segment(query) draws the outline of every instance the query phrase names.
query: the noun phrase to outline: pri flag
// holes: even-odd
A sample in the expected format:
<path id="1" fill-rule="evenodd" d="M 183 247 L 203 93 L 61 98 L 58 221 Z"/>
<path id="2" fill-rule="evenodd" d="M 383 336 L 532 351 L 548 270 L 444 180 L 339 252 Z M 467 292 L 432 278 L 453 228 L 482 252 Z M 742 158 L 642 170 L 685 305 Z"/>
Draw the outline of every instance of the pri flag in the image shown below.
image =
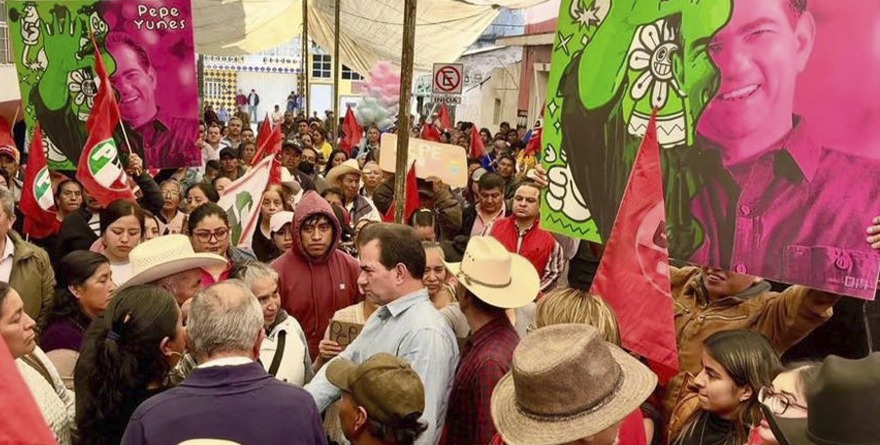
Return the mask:
<path id="1" fill-rule="evenodd" d="M 258 136 L 260 141 L 257 145 L 257 151 L 254 157 L 251 161 L 251 166 L 255 166 L 266 157 L 273 157 L 280 153 L 283 141 L 283 136 L 280 125 L 273 127 L 275 128 L 267 131 L 267 121 L 264 121 L 262 126 L 260 135 Z M 266 131 L 265 136 L 263 136 L 263 131 Z"/>
<path id="2" fill-rule="evenodd" d="M 21 199 L 21 210 L 25 217 L 24 222 L 24 232 L 34 238 L 40 239 L 45 238 L 57 232 L 60 227 L 60 223 L 56 217 L 54 197 L 46 159 L 41 128 L 38 124 L 34 132 L 34 136 L 30 150 L 31 155 L 27 167 Z"/>
<path id="3" fill-rule="evenodd" d="M 480 134 L 476 129 L 476 125 L 472 125 L 470 135 L 470 148 L 469 152 L 468 157 L 472 159 L 482 159 L 485 155 L 486 152 L 484 143 Z"/>
<path id="4" fill-rule="evenodd" d="M 437 129 L 432 123 L 427 122 L 426 121 L 422 127 L 421 134 L 421 138 L 427 140 L 436 142 L 440 142 L 441 136 L 440 132 Z"/>
<path id="5" fill-rule="evenodd" d="M 225 188 L 217 204 L 226 211 L 231 231 L 230 235 L 231 245 L 251 248 L 253 235 L 257 226 L 262 194 L 269 183 L 271 171 L 275 160 L 275 156 L 267 156 L 243 176 Z"/>
<path id="6" fill-rule="evenodd" d="M 349 105 L 343 122 L 343 128 L 344 136 L 340 144 L 340 148 L 346 152 L 350 156 L 354 147 L 358 146 L 360 143 L 363 131 L 355 116 L 353 111 Z"/>
<path id="7" fill-rule="evenodd" d="M 421 204 L 418 188 L 417 178 L 414 161 L 406 176 L 406 193 L 403 223 L 407 224 L 412 214 L 420 208 Z M 383 218 L 383 222 L 394 222 L 396 206 L 396 200 L 395 198 Z"/>
<path id="8" fill-rule="evenodd" d="M 3 414 L 0 418 L 0 443 L 7 444 L 53 445 L 57 443 L 47 425 L 30 391 L 20 373 L 4 341 L 0 341 L 0 373 L 3 377 L 0 381 L 0 410 Z"/>
<path id="9" fill-rule="evenodd" d="M 453 128 L 451 120 L 445 103 L 441 105 L 438 115 L 438 118 L 440 122 L 440 127 L 443 132 L 452 128 Z"/>
<path id="10" fill-rule="evenodd" d="M 678 373 L 679 368 L 670 281 L 661 168 L 655 114 L 650 121 L 623 196 L 621 204 L 590 292 L 603 298 L 614 310 L 618 318 L 624 347 L 648 359 L 653 369 L 663 383 Z"/>
<path id="11" fill-rule="evenodd" d="M 128 184 L 128 178 L 119 160 L 118 150 L 113 134 L 120 120 L 120 114 L 101 54 L 93 38 L 93 44 L 95 51 L 95 69 L 99 83 L 98 91 L 94 99 L 94 104 L 87 122 L 89 136 L 78 163 L 76 177 L 90 195 L 96 199 L 103 208 L 117 199 L 137 200 Z"/>

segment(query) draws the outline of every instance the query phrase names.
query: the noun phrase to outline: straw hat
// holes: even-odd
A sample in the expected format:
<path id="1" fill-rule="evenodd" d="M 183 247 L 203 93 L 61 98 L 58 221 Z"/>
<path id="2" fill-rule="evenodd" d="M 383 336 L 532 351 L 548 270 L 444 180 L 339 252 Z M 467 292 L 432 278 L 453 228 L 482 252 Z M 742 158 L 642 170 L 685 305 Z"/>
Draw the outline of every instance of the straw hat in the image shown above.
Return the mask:
<path id="1" fill-rule="evenodd" d="M 150 283 L 163 278 L 192 269 L 216 266 L 228 263 L 224 257 L 209 253 L 195 253 L 188 237 L 184 235 L 175 234 L 158 237 L 142 243 L 135 247 L 130 253 L 129 257 L 132 268 L 132 277 L 118 288 L 118 290 L 137 285 Z"/>
<path id="2" fill-rule="evenodd" d="M 518 308 L 527 305 L 536 298 L 540 289 L 540 279 L 533 265 L 524 257 L 511 253 L 495 238 L 482 236 L 470 238 L 461 263 L 443 263 L 462 285 L 487 304 L 501 308 Z"/>
<path id="3" fill-rule="evenodd" d="M 495 426 L 508 445 L 548 445 L 572 442 L 602 432 L 623 419 L 641 405 L 653 391 L 657 382 L 657 376 L 625 351 L 603 340 L 597 328 L 584 324 L 560 324 L 539 329 L 524 338 L 514 352 L 511 371 L 500 380 L 493 392 L 491 403 L 491 413 Z"/>
<path id="4" fill-rule="evenodd" d="M 348 174 L 356 174 L 360 177 L 362 174 L 357 159 L 350 159 L 337 166 L 332 168 L 328 173 L 326 178 L 326 182 L 332 186 L 336 184 L 337 180 Z"/>

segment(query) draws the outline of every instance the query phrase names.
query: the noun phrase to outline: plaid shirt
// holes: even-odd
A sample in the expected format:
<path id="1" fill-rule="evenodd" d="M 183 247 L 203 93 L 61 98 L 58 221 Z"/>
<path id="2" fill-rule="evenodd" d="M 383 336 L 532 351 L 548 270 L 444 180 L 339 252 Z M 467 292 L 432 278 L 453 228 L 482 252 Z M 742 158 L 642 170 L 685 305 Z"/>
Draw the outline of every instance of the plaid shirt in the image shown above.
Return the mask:
<path id="1" fill-rule="evenodd" d="M 491 441 L 496 432 L 491 416 L 490 405 L 492 393 L 498 381 L 509 371 L 514 350 L 519 342 L 519 337 L 507 317 L 498 317 L 481 328 L 468 339 L 460 362 L 457 369 L 450 397 L 442 444 L 447 445 L 486 445 Z"/>

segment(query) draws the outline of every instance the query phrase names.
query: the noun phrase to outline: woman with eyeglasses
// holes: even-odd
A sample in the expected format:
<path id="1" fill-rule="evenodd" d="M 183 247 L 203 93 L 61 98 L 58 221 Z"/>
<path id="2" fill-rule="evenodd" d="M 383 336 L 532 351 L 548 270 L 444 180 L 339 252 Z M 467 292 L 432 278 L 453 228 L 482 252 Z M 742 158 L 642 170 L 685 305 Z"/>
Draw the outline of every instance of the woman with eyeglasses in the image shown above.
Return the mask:
<path id="1" fill-rule="evenodd" d="M 191 214 L 188 221 L 188 231 L 193 248 L 196 253 L 213 253 L 225 257 L 228 262 L 224 265 L 208 269 L 203 269 L 202 276 L 202 282 L 205 287 L 228 278 L 232 269 L 241 266 L 247 261 L 257 261 L 253 253 L 231 246 L 231 231 L 226 211 L 215 203 L 205 203 L 196 208 Z"/>
<path id="2" fill-rule="evenodd" d="M 144 285 L 125 288 L 113 298 L 105 311 L 94 320 L 88 328 L 82 350 L 74 372 L 76 408 L 76 422 L 82 445 L 101 444 L 119 444 L 132 412 L 146 399 L 167 389 L 169 372 L 180 360 L 185 348 L 185 337 L 180 308 L 171 294 L 158 286 Z"/>
<path id="3" fill-rule="evenodd" d="M 801 362 L 791 364 L 773 380 L 772 386 L 763 387 L 759 392 L 758 399 L 761 404 L 765 415 L 753 432 L 752 438 L 749 444 L 780 445 L 775 436 L 772 428 L 767 419 L 769 413 L 777 417 L 794 419 L 807 417 L 807 407 L 806 390 L 815 382 L 821 363 Z"/>
<path id="4" fill-rule="evenodd" d="M 751 429 L 759 423 L 762 418 L 758 393 L 764 386 L 771 386 L 774 378 L 782 367 L 776 352 L 765 337 L 756 331 L 742 329 L 716 332 L 703 341 L 702 370 L 695 378 L 689 374 L 682 388 L 684 392 L 678 399 L 669 426 L 669 443 L 673 445 L 743 445 L 747 442 Z"/>

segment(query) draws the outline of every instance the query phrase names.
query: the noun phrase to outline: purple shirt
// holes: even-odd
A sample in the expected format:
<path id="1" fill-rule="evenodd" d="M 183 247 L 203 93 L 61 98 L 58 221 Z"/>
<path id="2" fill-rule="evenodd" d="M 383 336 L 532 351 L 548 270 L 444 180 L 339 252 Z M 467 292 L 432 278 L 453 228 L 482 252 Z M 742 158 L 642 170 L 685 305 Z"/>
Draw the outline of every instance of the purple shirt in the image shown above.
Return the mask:
<path id="1" fill-rule="evenodd" d="M 77 351 L 81 350 L 84 337 L 84 329 L 80 327 L 68 318 L 55 321 L 48 325 L 41 337 L 41 347 L 44 352 L 48 352 L 60 349 L 67 349 Z"/>
<path id="2" fill-rule="evenodd" d="M 154 119 L 135 129 L 141 140 L 142 149 L 145 156 L 145 165 L 149 168 L 170 168 L 198 166 L 201 162 L 201 148 L 197 145 L 198 129 L 198 122 L 194 120 L 171 117 L 167 116 L 160 112 Z"/>
<path id="3" fill-rule="evenodd" d="M 697 155 L 694 167 L 703 182 L 692 203 L 692 212 L 703 227 L 705 241 L 690 258 L 692 262 L 807 286 L 826 291 L 872 299 L 880 268 L 880 254 L 867 243 L 865 229 L 880 212 L 880 162 L 830 149 L 815 142 L 801 121 L 777 147 L 748 162 L 731 167 L 723 167 L 718 149 L 704 150 Z"/>

